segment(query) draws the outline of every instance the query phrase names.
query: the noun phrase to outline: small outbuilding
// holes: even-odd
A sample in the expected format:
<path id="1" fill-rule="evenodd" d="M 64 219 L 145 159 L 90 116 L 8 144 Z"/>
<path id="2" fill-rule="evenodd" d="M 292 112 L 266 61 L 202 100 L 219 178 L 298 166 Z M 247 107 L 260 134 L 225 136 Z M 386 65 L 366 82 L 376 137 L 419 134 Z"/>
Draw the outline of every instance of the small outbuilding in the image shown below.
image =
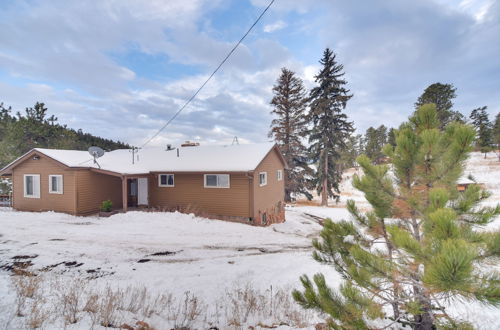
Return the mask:
<path id="1" fill-rule="evenodd" d="M 24 211 L 55 211 L 78 215 L 96 214 L 104 200 L 111 200 L 114 208 L 125 212 L 130 209 L 145 208 L 152 210 L 189 212 L 212 218 L 263 225 L 284 221 L 284 171 L 287 165 L 278 147 L 273 143 L 220 146 L 189 146 L 178 148 L 147 148 L 135 151 L 124 149 L 107 152 L 95 162 L 92 156 L 86 151 L 47 149 L 36 148 L 28 152 L 0 170 L 0 175 L 11 176 L 13 192 L 12 205 L 14 209 Z"/>

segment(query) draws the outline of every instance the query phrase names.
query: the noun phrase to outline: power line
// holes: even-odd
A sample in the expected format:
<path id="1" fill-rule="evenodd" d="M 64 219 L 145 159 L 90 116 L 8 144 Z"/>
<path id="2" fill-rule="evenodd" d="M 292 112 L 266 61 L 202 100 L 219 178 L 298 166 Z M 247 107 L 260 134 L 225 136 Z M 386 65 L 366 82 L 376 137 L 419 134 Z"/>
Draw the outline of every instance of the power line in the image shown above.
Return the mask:
<path id="1" fill-rule="evenodd" d="M 276 0 L 271 0 L 267 7 L 263 11 L 260 15 L 236 44 L 221 62 L 211 74 L 196 91 L 184 104 L 167 122 L 167 123 L 160 128 L 155 134 L 144 143 L 141 147 L 142 148 L 152 141 L 156 137 L 181 113 L 191 101 L 195 99 L 198 94 L 211 79 L 219 70 L 222 66 L 229 58 L 237 48 L 247 36 L 265 14 L 271 6 Z"/>

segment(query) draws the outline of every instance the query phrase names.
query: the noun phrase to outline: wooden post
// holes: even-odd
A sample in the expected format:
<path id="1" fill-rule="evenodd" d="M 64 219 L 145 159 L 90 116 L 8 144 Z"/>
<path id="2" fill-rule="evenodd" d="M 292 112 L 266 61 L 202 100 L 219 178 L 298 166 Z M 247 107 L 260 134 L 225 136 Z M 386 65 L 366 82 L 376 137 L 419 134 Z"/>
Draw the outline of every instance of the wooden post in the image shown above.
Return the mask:
<path id="1" fill-rule="evenodd" d="M 127 184 L 127 177 L 123 176 L 122 179 L 122 208 L 124 212 L 127 212 L 128 207 L 128 203 Z"/>

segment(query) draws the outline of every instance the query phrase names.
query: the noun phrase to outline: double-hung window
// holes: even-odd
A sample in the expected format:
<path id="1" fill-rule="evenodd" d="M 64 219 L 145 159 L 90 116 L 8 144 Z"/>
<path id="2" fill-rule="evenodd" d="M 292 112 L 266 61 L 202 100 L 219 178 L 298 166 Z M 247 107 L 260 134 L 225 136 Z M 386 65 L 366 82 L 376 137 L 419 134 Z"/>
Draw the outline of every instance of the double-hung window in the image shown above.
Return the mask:
<path id="1" fill-rule="evenodd" d="M 228 174 L 205 174 L 204 177 L 204 187 L 207 188 L 229 188 L 230 186 L 230 175 Z"/>
<path id="2" fill-rule="evenodd" d="M 174 175 L 175 174 L 160 174 L 159 177 L 159 187 L 173 187 L 175 186 Z"/>
<path id="3" fill-rule="evenodd" d="M 281 170 L 277 170 L 277 180 L 280 181 L 283 179 L 283 171 Z"/>
<path id="4" fill-rule="evenodd" d="M 267 172 L 260 172 L 259 175 L 259 184 L 260 186 L 264 186 L 267 185 Z"/>
<path id="5" fill-rule="evenodd" d="M 29 198 L 40 198 L 40 175 L 38 174 L 25 174 L 24 177 L 24 197 Z"/>
<path id="6" fill-rule="evenodd" d="M 61 175 L 49 175 L 49 193 L 54 194 L 63 194 L 63 176 Z"/>

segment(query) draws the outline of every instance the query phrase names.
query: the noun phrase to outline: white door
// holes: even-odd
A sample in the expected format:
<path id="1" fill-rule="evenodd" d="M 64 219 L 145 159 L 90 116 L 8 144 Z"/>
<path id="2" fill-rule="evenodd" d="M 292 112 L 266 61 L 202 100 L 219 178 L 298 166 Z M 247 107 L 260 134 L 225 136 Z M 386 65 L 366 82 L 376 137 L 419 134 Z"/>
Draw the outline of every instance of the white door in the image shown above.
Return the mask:
<path id="1" fill-rule="evenodd" d="M 146 178 L 138 178 L 138 205 L 148 205 L 148 179 Z"/>

